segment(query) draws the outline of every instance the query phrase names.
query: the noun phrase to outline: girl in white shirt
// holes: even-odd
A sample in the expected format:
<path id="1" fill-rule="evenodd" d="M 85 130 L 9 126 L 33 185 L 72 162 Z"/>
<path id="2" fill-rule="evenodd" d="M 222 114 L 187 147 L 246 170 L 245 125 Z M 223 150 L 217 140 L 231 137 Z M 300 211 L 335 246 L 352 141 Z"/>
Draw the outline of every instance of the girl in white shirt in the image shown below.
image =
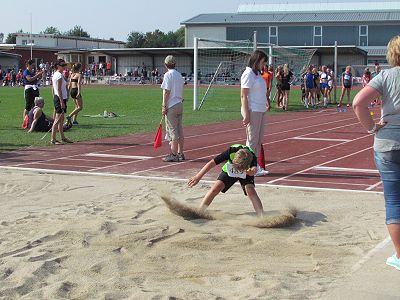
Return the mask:
<path id="1" fill-rule="evenodd" d="M 265 113 L 267 109 L 267 87 L 264 80 L 260 74 L 266 62 L 267 58 L 266 54 L 260 50 L 255 50 L 251 56 L 250 56 L 248 65 L 243 73 L 241 77 L 241 111 L 243 118 L 243 124 L 246 128 L 247 140 L 246 145 L 250 147 L 258 157 L 260 153 L 263 141 L 265 117 Z M 268 172 L 264 170 L 258 165 L 256 176 L 262 176 L 268 174 Z"/>

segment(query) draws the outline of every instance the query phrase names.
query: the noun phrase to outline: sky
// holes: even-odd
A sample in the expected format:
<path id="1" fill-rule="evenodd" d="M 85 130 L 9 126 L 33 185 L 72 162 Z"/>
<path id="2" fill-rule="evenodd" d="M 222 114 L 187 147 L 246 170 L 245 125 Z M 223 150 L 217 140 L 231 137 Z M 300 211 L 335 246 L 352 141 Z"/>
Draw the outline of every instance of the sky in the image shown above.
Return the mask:
<path id="1" fill-rule="evenodd" d="M 79 25 L 94 38 L 108 39 L 112 37 L 116 40 L 126 41 L 129 33 L 133 31 L 144 32 L 152 31 L 159 29 L 164 32 L 175 31 L 181 26 L 179 23 L 202 13 L 233 13 L 237 12 L 239 4 L 264 3 L 268 1 L 230 0 L 150 0 L 116 0 L 69 0 L 65 1 L 43 0 L 38 1 L 26 0 L 1 0 L 1 21 L 0 30 L 6 38 L 8 33 L 16 32 L 21 29 L 25 32 L 30 32 L 30 17 L 32 13 L 32 33 L 38 33 L 51 26 L 56 27 L 62 32 L 72 29 L 75 25 Z"/>

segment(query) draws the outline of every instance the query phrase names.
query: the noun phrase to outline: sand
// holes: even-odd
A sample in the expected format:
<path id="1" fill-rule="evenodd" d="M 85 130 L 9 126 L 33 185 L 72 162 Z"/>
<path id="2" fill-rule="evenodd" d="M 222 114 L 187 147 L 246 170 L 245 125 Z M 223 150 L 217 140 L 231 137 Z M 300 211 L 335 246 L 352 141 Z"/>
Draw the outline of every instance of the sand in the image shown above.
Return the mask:
<path id="1" fill-rule="evenodd" d="M 180 202 L 196 207 L 210 186 L 202 183 L 190 190 L 184 183 L 160 182 L 123 178 L 69 175 L 42 174 L 24 171 L 0 170 L 0 299 L 261 299 L 320 299 L 336 281 L 342 279 L 361 258 L 387 236 L 384 221 L 384 207 L 382 195 L 337 192 L 315 192 L 276 188 L 257 188 L 267 215 L 277 215 L 293 206 L 298 210 L 294 223 L 285 228 L 261 228 L 245 225 L 257 221 L 250 201 L 243 196 L 240 186 L 235 186 L 225 194 L 216 198 L 209 211 L 215 220 L 200 219 L 188 220 L 170 212 L 160 197 L 160 191 L 168 191 Z"/>

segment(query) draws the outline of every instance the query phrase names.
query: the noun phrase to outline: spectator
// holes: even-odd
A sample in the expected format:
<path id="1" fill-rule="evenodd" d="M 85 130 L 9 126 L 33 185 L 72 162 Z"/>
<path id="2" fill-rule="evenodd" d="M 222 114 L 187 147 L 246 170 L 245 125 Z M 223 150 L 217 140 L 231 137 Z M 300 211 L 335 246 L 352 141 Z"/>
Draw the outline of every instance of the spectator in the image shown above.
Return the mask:
<path id="1" fill-rule="evenodd" d="M 24 94 L 26 103 L 25 108 L 23 114 L 23 122 L 24 124 L 25 117 L 28 113 L 33 107 L 34 105 L 34 101 L 35 97 L 39 97 L 40 95 L 38 85 L 38 79 L 42 77 L 43 71 L 35 72 L 35 64 L 34 60 L 28 60 L 26 63 L 26 69 L 23 73 L 23 82 L 25 87 L 24 90 Z"/>
<path id="2" fill-rule="evenodd" d="M 353 83 L 353 76 L 351 72 L 351 67 L 349 66 L 347 66 L 345 70 L 346 71 L 342 73 L 342 91 L 339 102 L 338 107 L 341 107 L 342 105 L 342 101 L 345 93 L 347 93 L 347 96 L 348 102 L 347 106 L 350 106 L 350 94 Z"/>
<path id="3" fill-rule="evenodd" d="M 371 73 L 369 69 L 370 68 L 365 68 L 362 78 L 362 84 L 364 88 L 368 84 L 371 79 Z"/>
<path id="4" fill-rule="evenodd" d="M 34 101 L 35 105 L 32 109 L 28 114 L 28 133 L 31 133 L 35 131 L 38 132 L 47 132 L 51 130 L 52 126 L 53 120 L 45 115 L 43 111 L 44 104 L 44 99 L 41 97 L 36 97 Z"/>
<path id="5" fill-rule="evenodd" d="M 291 83 L 294 77 L 293 73 L 290 70 L 288 64 L 284 64 L 283 71 L 282 79 L 281 80 L 282 87 L 283 103 L 283 107 L 282 105 L 283 110 L 287 110 L 288 109 L 288 105 L 290 88 Z"/>
<path id="6" fill-rule="evenodd" d="M 58 145 L 64 143 L 73 143 L 65 137 L 64 132 L 63 126 L 64 120 L 64 115 L 67 110 L 67 101 L 68 97 L 67 82 L 63 75 L 63 72 L 67 65 L 63 59 L 59 59 L 55 64 L 56 71 L 54 73 L 52 79 L 52 88 L 54 101 L 55 113 L 55 119 L 52 127 L 51 138 L 51 144 Z M 62 142 L 56 140 L 56 134 L 59 130 Z"/>
<path id="7" fill-rule="evenodd" d="M 73 100 L 74 100 L 75 108 L 70 114 L 71 115 L 67 116 L 67 121 L 68 125 L 72 125 L 72 124 L 76 125 L 78 124 L 77 120 L 77 116 L 80 111 L 81 111 L 83 107 L 81 91 L 81 73 L 80 73 L 82 65 L 79 63 L 72 66 L 72 73 L 70 77 L 68 88 L 69 91 L 70 89 L 70 95 Z"/>
<path id="8" fill-rule="evenodd" d="M 176 162 L 185 160 L 184 151 L 184 139 L 182 119 L 183 113 L 183 93 L 184 81 L 182 75 L 175 69 L 176 63 L 174 56 L 169 55 L 163 60 L 168 71 L 164 74 L 164 79 L 161 87 L 163 90 L 162 115 L 165 116 L 166 129 L 167 137 L 170 142 L 171 149 L 171 153 L 164 157 L 162 161 L 169 162 Z"/>
<path id="9" fill-rule="evenodd" d="M 374 77 L 356 96 L 353 104 L 354 110 L 361 124 L 369 133 L 374 134 L 374 157 L 376 166 L 379 171 L 383 185 L 386 213 L 386 224 L 396 252 L 386 260 L 386 264 L 400 270 L 400 92 L 399 88 L 400 84 L 400 36 L 395 36 L 389 43 L 387 49 L 387 60 L 392 68 L 381 72 Z M 377 123 L 373 120 L 368 108 L 370 102 L 382 95 L 381 120 Z"/>
<path id="10" fill-rule="evenodd" d="M 267 109 L 267 87 L 264 80 L 261 76 L 260 73 L 265 64 L 267 57 L 263 51 L 259 50 L 255 50 L 249 59 L 248 65 L 243 73 L 241 77 L 241 112 L 243 119 L 243 124 L 246 128 L 247 141 L 246 145 L 252 149 L 256 155 L 259 155 L 263 141 L 265 122 L 265 113 Z M 258 164 L 257 169 L 256 176 L 262 176 L 269 173 L 263 169 Z"/>

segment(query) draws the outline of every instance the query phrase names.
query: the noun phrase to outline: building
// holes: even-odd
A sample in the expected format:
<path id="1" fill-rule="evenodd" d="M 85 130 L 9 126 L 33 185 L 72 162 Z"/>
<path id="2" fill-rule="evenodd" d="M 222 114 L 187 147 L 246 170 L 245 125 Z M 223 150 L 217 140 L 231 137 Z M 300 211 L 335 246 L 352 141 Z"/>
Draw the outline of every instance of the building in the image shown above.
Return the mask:
<path id="1" fill-rule="evenodd" d="M 65 36 L 50 34 L 41 34 L 15 33 L 16 43 L 14 44 L 0 44 L 0 50 L 4 52 L 12 53 L 20 55 L 21 59 L 19 63 L 20 68 L 24 63 L 24 62 L 32 57 L 38 65 L 42 62 L 51 62 L 56 60 L 58 52 L 63 51 L 63 57 L 67 63 L 75 63 L 79 62 L 85 65 L 95 62 L 105 62 L 112 59 L 111 58 L 96 52 L 96 54 L 90 55 L 90 50 L 103 48 L 112 49 L 121 48 L 125 47 L 125 42 L 119 41 L 90 38 Z"/>
<path id="2" fill-rule="evenodd" d="M 314 47 L 318 49 L 317 55 L 312 62 L 316 64 L 332 64 L 332 51 L 326 51 L 337 41 L 338 45 L 353 48 L 352 53 L 342 53 L 338 64 L 342 66 L 348 64 L 356 65 L 373 64 L 378 63 L 383 64 L 387 63 L 385 57 L 387 44 L 392 37 L 400 33 L 400 2 L 392 0 L 377 1 L 365 0 L 349 1 L 339 0 L 311 1 L 306 0 L 300 1 L 287 0 L 279 2 L 273 0 L 266 4 L 254 4 L 240 5 L 236 13 L 223 13 L 201 14 L 182 22 L 186 29 L 186 38 L 185 43 L 186 47 L 193 47 L 193 37 L 223 40 L 241 40 L 252 39 L 254 31 L 257 31 L 257 42 L 274 44 L 282 46 L 299 47 Z M 366 59 L 358 49 L 367 52 Z M 318 57 L 318 50 L 325 49 L 322 54 Z"/>
<path id="3" fill-rule="evenodd" d="M 21 55 L 11 53 L 0 51 L 0 69 L 1 69 L 6 72 L 9 70 L 14 69 L 17 71 L 18 71 L 18 69 L 19 63 L 21 59 Z"/>

